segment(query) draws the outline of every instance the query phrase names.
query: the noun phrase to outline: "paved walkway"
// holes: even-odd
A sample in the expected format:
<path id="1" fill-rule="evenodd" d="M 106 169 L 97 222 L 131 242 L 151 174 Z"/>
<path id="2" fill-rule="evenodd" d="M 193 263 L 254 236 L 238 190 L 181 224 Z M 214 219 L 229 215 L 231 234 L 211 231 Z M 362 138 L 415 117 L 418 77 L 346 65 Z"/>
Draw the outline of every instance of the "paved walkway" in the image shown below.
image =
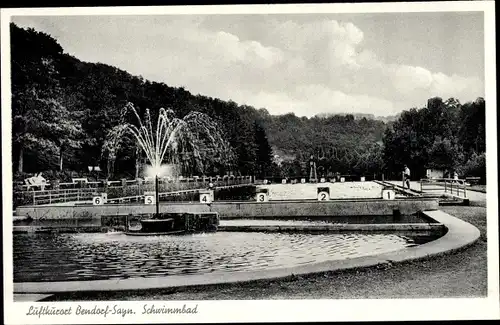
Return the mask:
<path id="1" fill-rule="evenodd" d="M 472 202 L 481 203 L 486 203 L 487 194 L 485 193 L 475 191 L 471 190 L 466 190 L 466 194 L 468 199 Z M 411 181 L 410 184 L 410 189 L 418 191 L 420 191 L 421 187 L 420 186 L 420 182 L 416 181 Z M 435 194 L 439 194 L 444 193 L 444 187 L 443 187 L 442 191 L 437 190 L 433 190 L 425 193 Z M 389 183 L 400 186 L 402 185 L 402 181 L 386 181 Z M 439 187 L 439 185 L 437 185 L 433 187 Z"/>

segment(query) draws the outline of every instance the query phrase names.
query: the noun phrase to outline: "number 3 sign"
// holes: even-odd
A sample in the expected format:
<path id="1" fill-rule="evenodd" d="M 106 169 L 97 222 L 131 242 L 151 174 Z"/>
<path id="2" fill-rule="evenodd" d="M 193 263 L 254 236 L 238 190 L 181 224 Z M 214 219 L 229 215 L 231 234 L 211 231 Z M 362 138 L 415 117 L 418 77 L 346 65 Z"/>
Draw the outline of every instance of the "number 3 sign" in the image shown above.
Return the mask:
<path id="1" fill-rule="evenodd" d="M 257 196 L 257 202 L 266 202 L 268 201 L 268 197 L 267 193 L 263 192 L 262 193 L 258 193 Z"/>

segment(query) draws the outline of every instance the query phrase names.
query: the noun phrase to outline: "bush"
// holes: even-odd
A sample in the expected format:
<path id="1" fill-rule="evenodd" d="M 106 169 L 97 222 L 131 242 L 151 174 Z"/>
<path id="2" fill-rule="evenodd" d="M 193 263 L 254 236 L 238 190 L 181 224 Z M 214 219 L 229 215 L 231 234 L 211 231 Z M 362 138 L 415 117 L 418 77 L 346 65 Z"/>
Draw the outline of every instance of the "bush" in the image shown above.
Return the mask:
<path id="1" fill-rule="evenodd" d="M 44 170 L 46 171 L 41 171 L 43 177 L 49 181 L 58 179 L 61 182 L 71 182 L 73 178 L 81 178 L 86 177 L 90 182 L 96 180 L 94 175 L 90 175 L 90 173 L 84 172 L 69 171 L 67 170 L 63 171 L 53 170 Z M 40 172 L 36 173 L 31 173 L 21 172 L 23 173 L 16 172 L 14 175 L 14 182 L 24 182 L 25 179 L 34 176 Z"/>
<path id="2" fill-rule="evenodd" d="M 473 153 L 469 159 L 465 163 L 462 168 L 462 173 L 464 177 L 481 177 L 481 183 L 484 184 L 486 183 L 486 156 L 484 152 L 480 154 Z"/>

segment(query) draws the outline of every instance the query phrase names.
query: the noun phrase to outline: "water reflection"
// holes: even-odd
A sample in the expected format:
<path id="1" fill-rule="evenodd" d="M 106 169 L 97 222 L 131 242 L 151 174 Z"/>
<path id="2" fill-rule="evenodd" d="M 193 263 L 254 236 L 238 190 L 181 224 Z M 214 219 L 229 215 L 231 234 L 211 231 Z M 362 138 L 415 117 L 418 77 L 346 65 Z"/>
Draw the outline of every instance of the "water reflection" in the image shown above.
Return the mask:
<path id="1" fill-rule="evenodd" d="M 216 271 L 229 272 L 287 267 L 328 260 L 336 260 L 376 254 L 400 249 L 414 244 L 413 240 L 405 237 L 387 234 L 320 234 L 316 235 L 245 232 L 220 232 L 207 234 L 197 234 L 185 236 L 159 236 L 133 237 L 118 233 L 66 234 L 19 234 L 14 236 L 14 282 L 39 281 L 87 280 L 101 279 L 162 276 L 178 274 L 209 273 Z"/>

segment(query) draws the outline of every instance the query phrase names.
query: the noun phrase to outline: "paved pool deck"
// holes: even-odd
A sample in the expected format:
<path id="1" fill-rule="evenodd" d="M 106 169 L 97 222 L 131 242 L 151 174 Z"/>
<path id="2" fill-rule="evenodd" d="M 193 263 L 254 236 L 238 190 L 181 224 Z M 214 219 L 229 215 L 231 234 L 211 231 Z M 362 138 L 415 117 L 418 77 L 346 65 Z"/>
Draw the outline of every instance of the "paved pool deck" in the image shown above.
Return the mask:
<path id="1" fill-rule="evenodd" d="M 466 192 L 467 198 L 471 201 L 473 201 L 477 203 L 486 203 L 486 200 L 487 194 L 483 192 L 476 191 L 473 189 L 466 188 Z M 410 189 L 417 191 L 420 191 L 420 182 L 416 181 L 411 181 L 410 184 Z M 433 190 L 428 193 L 432 194 L 443 194 L 445 193 L 444 189 L 444 185 L 442 191 L 437 190 Z M 402 185 L 402 181 L 387 181 L 387 182 L 395 185 L 400 186 Z M 436 185 L 436 187 L 438 186 L 440 185 Z"/>
<path id="2" fill-rule="evenodd" d="M 113 280 L 79 281 L 45 282 L 34 282 L 14 283 L 14 291 L 15 295 L 24 294 L 90 293 L 101 292 L 138 291 L 203 286 L 221 284 L 255 282 L 264 280 L 289 278 L 304 275 L 351 269 L 361 269 L 376 266 L 392 265 L 399 262 L 426 259 L 431 257 L 453 252 L 473 244 L 480 236 L 479 230 L 474 226 L 437 209 L 436 211 L 427 211 L 428 216 L 445 225 L 449 229 L 446 234 L 436 240 L 421 245 L 383 254 L 343 260 L 337 260 L 299 266 L 291 268 L 255 271 L 247 271 L 227 273 L 214 273 L 198 275 L 185 275 L 149 278 L 136 278 Z"/>

